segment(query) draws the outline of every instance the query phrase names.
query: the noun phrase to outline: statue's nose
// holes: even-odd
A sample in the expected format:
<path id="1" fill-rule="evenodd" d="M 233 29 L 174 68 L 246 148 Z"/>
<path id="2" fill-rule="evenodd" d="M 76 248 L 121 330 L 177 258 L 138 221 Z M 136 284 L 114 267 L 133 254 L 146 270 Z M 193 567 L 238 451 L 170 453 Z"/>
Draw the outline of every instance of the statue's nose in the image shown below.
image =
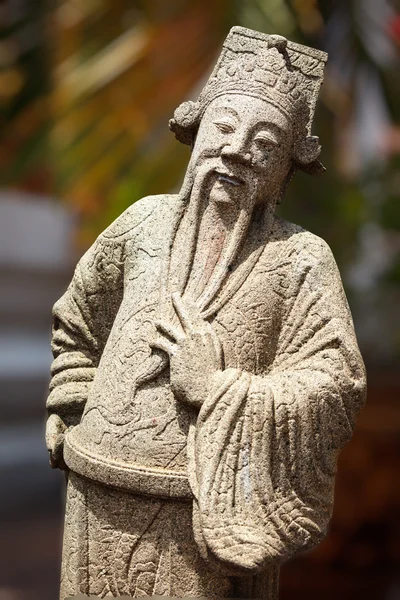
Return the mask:
<path id="1" fill-rule="evenodd" d="M 244 136 L 237 136 L 236 138 L 231 140 L 222 148 L 221 152 L 221 156 L 227 158 L 233 159 L 243 163 L 249 163 L 251 160 L 251 155 L 247 147 L 246 140 Z"/>

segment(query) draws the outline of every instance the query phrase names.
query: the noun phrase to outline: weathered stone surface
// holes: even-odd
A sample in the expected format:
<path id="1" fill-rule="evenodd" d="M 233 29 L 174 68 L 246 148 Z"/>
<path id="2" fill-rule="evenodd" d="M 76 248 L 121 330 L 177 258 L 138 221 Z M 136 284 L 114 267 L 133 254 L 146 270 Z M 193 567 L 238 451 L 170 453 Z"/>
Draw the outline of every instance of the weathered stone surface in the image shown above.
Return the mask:
<path id="1" fill-rule="evenodd" d="M 340 277 L 329 247 L 318 237 L 275 216 L 275 208 L 295 170 L 320 171 L 318 138 L 311 136 L 311 121 L 327 55 L 277 37 L 235 27 L 230 33 L 214 71 L 197 102 L 179 106 L 170 125 L 178 138 L 194 147 L 180 194 L 144 198 L 126 211 L 100 237 L 80 261 L 69 289 L 54 307 L 53 362 L 47 440 L 53 466 L 69 469 L 61 599 L 81 593 L 107 597 L 144 595 L 277 598 L 278 564 L 285 558 L 318 542 L 326 531 L 332 509 L 337 452 L 350 438 L 357 413 L 365 399 L 365 375 Z"/>

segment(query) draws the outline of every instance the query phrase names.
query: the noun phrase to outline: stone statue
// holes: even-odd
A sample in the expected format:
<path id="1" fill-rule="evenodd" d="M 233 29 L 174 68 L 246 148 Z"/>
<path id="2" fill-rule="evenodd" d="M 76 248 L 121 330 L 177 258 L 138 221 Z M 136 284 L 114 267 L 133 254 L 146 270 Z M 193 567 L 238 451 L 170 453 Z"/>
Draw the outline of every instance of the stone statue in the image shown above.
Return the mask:
<path id="1" fill-rule="evenodd" d="M 325 535 L 332 510 L 337 451 L 351 438 L 356 416 L 365 398 L 365 374 L 342 284 L 332 253 L 324 240 L 273 214 L 297 168 L 312 173 L 321 171 L 319 139 L 311 135 L 311 125 L 327 55 L 284 39 L 234 26 L 225 41 L 220 58 L 197 102 L 184 102 L 169 123 L 178 140 L 191 146 L 192 154 L 180 193 L 143 198 L 130 207 L 103 233 L 78 263 L 71 285 L 54 308 L 52 381 L 47 406 L 49 412 L 47 440 L 52 466 L 67 469 L 68 477 L 61 589 L 61 599 L 80 594 L 108 597 L 151 595 L 260 598 L 276 600 L 280 561 L 315 544 Z"/>

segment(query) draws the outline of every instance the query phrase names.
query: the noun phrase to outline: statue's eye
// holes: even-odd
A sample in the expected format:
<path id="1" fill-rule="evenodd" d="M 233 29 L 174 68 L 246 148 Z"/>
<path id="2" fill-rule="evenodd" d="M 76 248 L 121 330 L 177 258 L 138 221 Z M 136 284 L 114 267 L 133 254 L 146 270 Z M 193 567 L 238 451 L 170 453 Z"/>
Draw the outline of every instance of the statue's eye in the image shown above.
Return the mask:
<path id="1" fill-rule="evenodd" d="M 262 148 L 267 150 L 271 150 L 279 145 L 279 142 L 274 138 L 266 134 L 257 134 L 257 135 L 254 139 L 255 143 L 261 147 Z"/>
<path id="2" fill-rule="evenodd" d="M 233 124 L 229 122 L 225 121 L 215 121 L 214 123 L 215 125 L 221 132 L 226 133 L 232 133 L 236 130 Z"/>

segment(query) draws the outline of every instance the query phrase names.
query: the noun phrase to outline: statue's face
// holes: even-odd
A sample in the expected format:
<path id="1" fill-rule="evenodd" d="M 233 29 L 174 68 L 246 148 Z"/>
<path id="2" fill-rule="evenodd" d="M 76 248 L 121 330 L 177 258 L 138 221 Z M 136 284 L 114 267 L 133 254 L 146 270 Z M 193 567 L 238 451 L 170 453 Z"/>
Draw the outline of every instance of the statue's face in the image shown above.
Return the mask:
<path id="1" fill-rule="evenodd" d="M 274 205 L 279 196 L 292 164 L 292 127 L 286 116 L 274 106 L 263 100 L 238 94 L 226 95 L 216 99 L 209 105 L 202 119 L 193 151 L 193 159 L 197 169 L 203 165 L 208 174 L 207 179 L 210 202 L 252 209 L 255 204 L 266 202 Z"/>

